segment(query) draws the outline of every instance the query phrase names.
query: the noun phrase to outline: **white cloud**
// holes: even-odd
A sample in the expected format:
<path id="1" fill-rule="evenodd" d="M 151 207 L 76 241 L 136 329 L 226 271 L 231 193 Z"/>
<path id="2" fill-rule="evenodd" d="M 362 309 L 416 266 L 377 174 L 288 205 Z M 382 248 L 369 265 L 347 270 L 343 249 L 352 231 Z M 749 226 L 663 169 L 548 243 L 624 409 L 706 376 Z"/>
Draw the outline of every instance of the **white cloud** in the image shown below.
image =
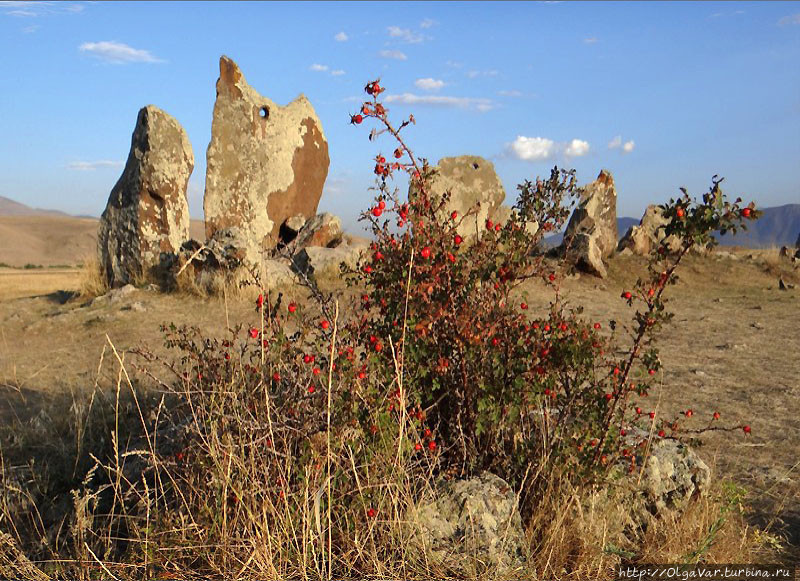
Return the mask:
<path id="1" fill-rule="evenodd" d="M 587 141 L 578 139 L 574 139 L 569 142 L 564 150 L 564 154 L 569 157 L 578 157 L 586 155 L 589 151 L 590 145 Z"/>
<path id="2" fill-rule="evenodd" d="M 429 18 L 425 18 L 420 24 L 420 28 L 426 29 L 430 28 L 436 24 L 436 21 L 433 20 Z"/>
<path id="3" fill-rule="evenodd" d="M 623 143 L 622 135 L 616 135 L 608 144 L 608 149 L 620 149 L 624 153 L 629 153 L 633 151 L 635 147 L 635 144 L 633 140 L 630 140 Z"/>
<path id="4" fill-rule="evenodd" d="M 347 34 L 343 31 L 341 31 L 334 36 L 334 39 L 339 42 L 344 42 L 348 40 L 349 38 Z"/>
<path id="5" fill-rule="evenodd" d="M 423 36 L 408 29 L 401 28 L 397 26 L 389 26 L 387 29 L 390 37 L 399 39 L 406 43 L 417 44 L 415 43 L 420 43 L 424 40 Z"/>
<path id="6" fill-rule="evenodd" d="M 337 70 L 332 70 L 330 74 L 333 76 L 340 76 L 345 74 L 345 71 L 340 69 L 335 69 Z"/>
<path id="7" fill-rule="evenodd" d="M 46 1 L 16 0 L 0 0 L 0 10 L 7 15 L 21 17 L 36 17 L 47 14 L 70 13 L 77 13 L 81 12 L 85 9 L 85 5 L 80 3 L 73 3 Z"/>
<path id="8" fill-rule="evenodd" d="M 598 39 L 595 37 L 586 37 L 588 38 L 584 38 L 583 41 L 586 44 L 594 44 L 598 42 Z"/>
<path id="9" fill-rule="evenodd" d="M 516 90 L 500 90 L 499 92 L 498 90 L 498 95 L 508 97 L 522 97 L 523 95 L 524 94 L 520 91 Z"/>
<path id="10" fill-rule="evenodd" d="M 796 14 L 789 15 L 782 18 L 778 21 L 778 26 L 795 25 L 800 25 L 800 13 L 794 13 Z"/>
<path id="11" fill-rule="evenodd" d="M 431 95 L 417 95 L 410 93 L 404 93 L 399 95 L 390 95 L 385 98 L 386 103 L 392 102 L 409 105 L 427 105 L 454 108 L 467 109 L 472 109 L 483 112 L 493 109 L 495 105 L 491 100 L 483 98 L 474 98 Z"/>
<path id="12" fill-rule="evenodd" d="M 311 70 L 317 72 L 322 72 L 327 71 L 329 67 L 327 65 L 323 65 L 315 63 L 308 68 Z"/>
<path id="13" fill-rule="evenodd" d="M 430 91 L 435 91 L 440 89 L 445 86 L 444 81 L 431 78 L 420 78 L 415 81 L 415 86 L 423 90 Z"/>
<path id="14" fill-rule="evenodd" d="M 449 60 L 445 62 L 446 66 L 453 68 L 461 68 L 463 67 L 463 63 L 455 61 Z"/>
<path id="15" fill-rule="evenodd" d="M 102 41 L 100 42 L 87 42 L 80 45 L 79 50 L 87 53 L 101 60 L 114 64 L 121 64 L 135 62 L 139 62 L 158 63 L 163 61 L 153 55 L 147 50 L 137 49 L 125 44 L 112 41 Z"/>
<path id="16" fill-rule="evenodd" d="M 515 140 L 509 147 L 511 154 L 521 160 L 528 161 L 536 161 L 549 159 L 556 153 L 556 145 L 554 141 L 543 137 L 534 137 L 518 136 Z"/>
<path id="17" fill-rule="evenodd" d="M 402 52 L 398 50 L 381 50 L 378 55 L 384 58 L 398 60 L 407 60 L 407 56 Z"/>
<path id="18" fill-rule="evenodd" d="M 71 170 L 84 171 L 93 171 L 102 168 L 114 168 L 123 166 L 123 161 L 99 160 L 97 161 L 77 161 L 68 163 L 67 168 Z"/>

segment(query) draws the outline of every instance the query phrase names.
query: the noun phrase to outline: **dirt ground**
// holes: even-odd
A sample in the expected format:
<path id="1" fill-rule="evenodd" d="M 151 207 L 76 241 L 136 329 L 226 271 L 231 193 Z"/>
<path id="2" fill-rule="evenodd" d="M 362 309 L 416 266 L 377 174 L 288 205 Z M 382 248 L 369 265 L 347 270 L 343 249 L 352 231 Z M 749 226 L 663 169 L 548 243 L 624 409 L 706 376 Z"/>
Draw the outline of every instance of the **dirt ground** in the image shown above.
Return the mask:
<path id="1" fill-rule="evenodd" d="M 786 536 L 795 547 L 789 554 L 800 556 L 800 400 L 800 272 L 797 265 L 777 258 L 777 251 L 757 251 L 726 248 L 713 256 L 689 256 L 682 267 L 680 283 L 670 290 L 670 308 L 676 316 L 659 341 L 663 366 L 661 389 L 651 394 L 646 404 L 671 418 L 674 412 L 692 408 L 698 428 L 717 410 L 724 425 L 750 424 L 753 434 L 714 432 L 704 435 L 699 453 L 715 471 L 716 477 L 734 480 L 750 490 L 751 523 Z M 251 301 L 161 294 L 143 288 L 116 302 L 74 298 L 79 278 L 76 270 L 32 270 L 0 269 L 0 421 L 11 413 L 33 418 L 39 405 L 60 394 L 101 385 L 113 385 L 116 378 L 110 361 L 109 343 L 122 353 L 138 344 L 163 352 L 160 323 L 193 324 L 221 337 L 229 324 L 255 322 L 256 314 Z M 645 272 L 644 258 L 618 256 L 611 261 L 608 279 L 602 280 L 586 275 L 566 279 L 563 288 L 566 297 L 575 304 L 585 305 L 585 316 L 609 329 L 609 320 L 618 321 L 617 334 L 633 314 L 619 294 Z M 532 316 L 552 297 L 534 284 L 527 289 Z M 779 290 L 779 275 L 795 288 Z M 286 293 L 302 297 L 301 290 Z"/>

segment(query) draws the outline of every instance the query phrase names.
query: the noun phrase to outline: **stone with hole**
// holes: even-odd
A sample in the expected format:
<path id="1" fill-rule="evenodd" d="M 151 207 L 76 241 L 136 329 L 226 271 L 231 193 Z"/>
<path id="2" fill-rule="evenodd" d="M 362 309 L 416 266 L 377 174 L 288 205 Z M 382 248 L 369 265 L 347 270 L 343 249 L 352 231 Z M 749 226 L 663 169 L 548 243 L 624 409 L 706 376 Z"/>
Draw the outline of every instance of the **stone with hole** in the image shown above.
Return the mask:
<path id="1" fill-rule="evenodd" d="M 207 237 L 211 238 L 217 230 L 234 227 L 240 229 L 246 240 L 245 260 L 255 265 L 264 258 L 264 253 L 277 246 L 281 226 L 290 218 L 299 215 L 309 218 L 315 215 L 329 167 L 328 145 L 319 120 L 310 102 L 302 94 L 285 107 L 261 95 L 250 86 L 234 61 L 224 56 L 220 60 L 220 75 L 216 85 L 217 95 L 213 115 L 211 140 L 207 152 L 206 186 L 204 204 Z"/>

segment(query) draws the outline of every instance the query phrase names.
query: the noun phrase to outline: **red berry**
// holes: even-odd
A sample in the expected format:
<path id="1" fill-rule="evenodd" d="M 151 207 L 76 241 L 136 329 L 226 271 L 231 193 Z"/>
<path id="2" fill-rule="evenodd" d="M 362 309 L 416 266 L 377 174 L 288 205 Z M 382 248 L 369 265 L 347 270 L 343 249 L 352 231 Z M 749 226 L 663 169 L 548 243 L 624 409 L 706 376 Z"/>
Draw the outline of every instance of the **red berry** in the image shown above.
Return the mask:
<path id="1" fill-rule="evenodd" d="M 358 379 L 362 380 L 365 379 L 366 375 L 367 374 L 363 371 L 360 371 L 358 374 Z"/>
<path id="2" fill-rule="evenodd" d="M 314 367 L 312 370 L 313 375 L 319 375 L 321 371 L 320 370 L 318 367 Z M 335 368 L 335 365 L 334 366 Z"/>
<path id="3" fill-rule="evenodd" d="M 501 226 L 500 224 L 496 224 L 494 228 L 495 232 L 500 232 L 501 228 Z"/>
<path id="4" fill-rule="evenodd" d="M 749 425 L 745 425 L 742 429 L 745 434 L 749 434 L 751 433 L 751 429 Z"/>
<path id="5" fill-rule="evenodd" d="M 257 299 L 256 302 L 258 308 L 260 308 L 262 307 L 264 302 L 264 298 L 262 294 L 259 294 Z"/>
<path id="6" fill-rule="evenodd" d="M 309 394 L 313 394 L 315 392 L 315 388 L 313 385 L 309 385 L 307 389 L 307 390 Z"/>
<path id="7" fill-rule="evenodd" d="M 382 209 L 379 207 L 374 207 L 371 212 L 374 217 L 380 217 L 382 214 Z"/>
<path id="8" fill-rule="evenodd" d="M 370 274 L 372 271 L 373 270 L 371 266 L 368 264 L 369 265 L 365 265 L 364 269 L 363 269 L 365 273 Z"/>
<path id="9" fill-rule="evenodd" d="M 403 154 L 401 149 L 399 148 L 394 151 L 394 157 L 397 159 L 401 158 Z"/>
<path id="10" fill-rule="evenodd" d="M 377 512 L 374 508 L 370 508 L 367 512 L 367 516 L 370 518 L 374 518 L 376 516 Z"/>
<path id="11" fill-rule="evenodd" d="M 626 436 L 627 433 L 625 429 L 621 429 L 620 431 L 620 435 L 622 436 Z"/>
<path id="12" fill-rule="evenodd" d="M 640 415 L 642 414 L 642 410 L 641 407 L 636 407 L 635 410 L 636 413 Z"/>
<path id="13" fill-rule="evenodd" d="M 453 211 L 450 216 L 452 220 L 456 220 L 458 216 L 458 212 L 457 211 Z"/>
<path id="14" fill-rule="evenodd" d="M 488 219 L 487 218 L 486 224 L 486 228 L 487 230 L 491 230 L 493 227 L 494 226 L 492 221 Z"/>
<path id="15" fill-rule="evenodd" d="M 459 235 L 457 233 L 454 237 L 454 243 L 457 247 L 458 246 L 463 242 L 463 238 Z"/>
<path id="16" fill-rule="evenodd" d="M 494 346 L 498 346 L 499 342 L 499 340 L 497 337 L 493 337 L 491 341 L 493 347 Z"/>
<path id="17" fill-rule="evenodd" d="M 415 450 L 418 451 L 422 450 L 423 447 L 421 443 L 416 443 L 414 447 Z"/>
<path id="18" fill-rule="evenodd" d="M 361 124 L 363 120 L 363 119 L 362 115 L 358 114 L 351 117 L 351 123 L 357 124 Z"/>
<path id="19" fill-rule="evenodd" d="M 385 201 L 381 200 L 378 204 L 378 208 L 382 209 L 381 210 L 385 209 L 386 205 Z"/>
<path id="20" fill-rule="evenodd" d="M 713 417 L 714 420 L 718 420 L 720 417 L 720 416 L 719 412 L 714 412 Z"/>
<path id="21" fill-rule="evenodd" d="M 630 292 L 626 291 L 624 293 L 623 291 L 622 298 L 623 298 L 627 300 L 631 299 L 632 295 Z"/>
<path id="22" fill-rule="evenodd" d="M 653 369 L 649 369 L 648 372 L 650 376 L 655 375 L 656 371 Z"/>
<path id="23" fill-rule="evenodd" d="M 527 304 L 523 302 L 520 306 L 522 310 L 526 310 L 528 309 L 528 305 Z"/>
<path id="24" fill-rule="evenodd" d="M 249 332 L 250 333 L 250 337 L 254 339 L 258 337 L 259 333 L 258 329 L 254 328 L 251 328 Z"/>
<path id="25" fill-rule="evenodd" d="M 288 311 L 291 313 L 295 313 L 297 308 L 296 304 L 294 303 L 290 303 L 288 306 Z"/>
<path id="26" fill-rule="evenodd" d="M 455 262 L 456 260 L 455 256 L 452 253 L 448 252 L 447 255 L 447 259 L 451 262 Z"/>
<path id="27" fill-rule="evenodd" d="M 424 431 L 424 437 L 427 438 L 431 436 L 431 430 L 426 428 Z"/>
<path id="28" fill-rule="evenodd" d="M 601 329 L 601 324 L 599 323 L 595 323 L 593 327 L 594 327 L 595 330 L 597 330 Z"/>
<path id="29" fill-rule="evenodd" d="M 275 372 L 272 377 L 275 382 L 279 382 L 281 378 L 280 374 L 277 372 Z"/>
<path id="30" fill-rule="evenodd" d="M 676 214 L 678 218 L 683 218 L 685 214 L 685 211 L 681 208 L 679 208 L 676 210 Z"/>
<path id="31" fill-rule="evenodd" d="M 687 409 L 685 413 L 686 417 L 688 418 L 692 417 L 693 413 L 693 410 L 691 409 Z"/>
<path id="32" fill-rule="evenodd" d="M 604 397 L 606 401 L 610 401 L 613 397 L 614 396 L 610 393 L 606 393 L 604 396 Z"/>
<path id="33" fill-rule="evenodd" d="M 437 445 L 435 441 L 430 441 L 428 445 L 428 447 L 431 451 L 435 450 Z"/>
<path id="34" fill-rule="evenodd" d="M 658 435 L 660 438 L 664 438 L 665 436 L 665 432 L 662 428 L 662 430 L 659 430 Z"/>
<path id="35" fill-rule="evenodd" d="M 748 218 L 751 214 L 751 209 L 749 208 L 744 208 L 741 213 L 743 217 Z"/>
<path id="36" fill-rule="evenodd" d="M 551 273 L 548 277 L 548 278 L 551 282 L 555 281 L 556 277 L 554 273 Z"/>
<path id="37" fill-rule="evenodd" d="M 654 419 L 655 417 L 655 413 L 656 412 L 653 411 L 649 412 L 649 415 L 650 419 Z"/>
<path id="38" fill-rule="evenodd" d="M 430 258 L 431 254 L 431 251 L 429 247 L 424 247 L 421 251 L 420 253 L 422 257 L 422 258 L 426 259 Z"/>
<path id="39" fill-rule="evenodd" d="M 320 324 L 320 325 L 323 330 L 327 330 L 330 326 L 330 324 L 328 320 L 322 320 Z"/>
<path id="40" fill-rule="evenodd" d="M 375 345 L 375 351 L 379 352 L 382 351 L 382 343 L 378 342 Z"/>

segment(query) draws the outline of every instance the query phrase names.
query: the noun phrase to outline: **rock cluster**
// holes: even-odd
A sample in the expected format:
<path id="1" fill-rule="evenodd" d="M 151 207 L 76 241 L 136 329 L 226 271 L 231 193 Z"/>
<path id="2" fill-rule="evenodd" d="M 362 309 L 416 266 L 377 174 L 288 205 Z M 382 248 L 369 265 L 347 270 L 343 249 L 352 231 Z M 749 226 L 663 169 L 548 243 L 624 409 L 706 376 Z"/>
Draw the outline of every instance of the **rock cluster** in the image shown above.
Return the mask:
<path id="1" fill-rule="evenodd" d="M 563 242 L 559 250 L 572 263 L 579 268 L 602 278 L 607 274 L 605 261 L 616 249 L 618 236 L 616 207 L 617 193 L 612 175 L 606 170 L 602 170 L 595 181 L 582 188 L 580 202 L 574 211 L 565 230 Z"/>
<path id="2" fill-rule="evenodd" d="M 100 221 L 98 233 L 98 251 L 100 263 L 109 286 L 118 287 L 134 282 L 149 274 L 149 270 L 159 265 L 162 253 L 175 253 L 188 237 L 190 219 L 186 194 L 186 187 L 194 165 L 192 149 L 185 131 L 175 119 L 155 106 L 149 105 L 139 111 L 127 163 L 121 176 L 112 190 Z"/>
<path id="3" fill-rule="evenodd" d="M 204 208 L 207 241 L 189 240 L 189 216 L 186 188 L 194 163 L 191 145 L 183 128 L 176 120 L 152 105 L 139 111 L 127 165 L 111 193 L 98 230 L 98 255 L 109 286 L 118 287 L 145 279 L 189 271 L 194 283 L 210 291 L 221 280 L 244 278 L 246 273 L 259 271 L 270 280 L 284 282 L 292 277 L 291 260 L 276 261 L 273 255 L 280 249 L 288 249 L 290 256 L 310 247 L 336 248 L 344 240 L 339 218 L 330 214 L 316 214 L 329 166 L 328 146 L 320 122 L 310 102 L 302 95 L 283 108 L 249 86 L 236 63 L 224 55 L 220 60 L 220 75 L 216 85 L 217 95 L 213 113 L 211 142 L 208 147 Z M 347 245 L 336 256 L 361 250 Z"/>
<path id="4" fill-rule="evenodd" d="M 621 252 L 628 248 L 634 254 L 645 256 L 651 254 L 663 241 L 669 250 L 673 252 L 679 250 L 679 240 L 674 235 L 665 241 L 664 227 L 668 224 L 669 220 L 663 216 L 662 210 L 657 205 L 649 205 L 646 210 L 639 225 L 630 227 L 618 244 L 617 250 Z"/>

